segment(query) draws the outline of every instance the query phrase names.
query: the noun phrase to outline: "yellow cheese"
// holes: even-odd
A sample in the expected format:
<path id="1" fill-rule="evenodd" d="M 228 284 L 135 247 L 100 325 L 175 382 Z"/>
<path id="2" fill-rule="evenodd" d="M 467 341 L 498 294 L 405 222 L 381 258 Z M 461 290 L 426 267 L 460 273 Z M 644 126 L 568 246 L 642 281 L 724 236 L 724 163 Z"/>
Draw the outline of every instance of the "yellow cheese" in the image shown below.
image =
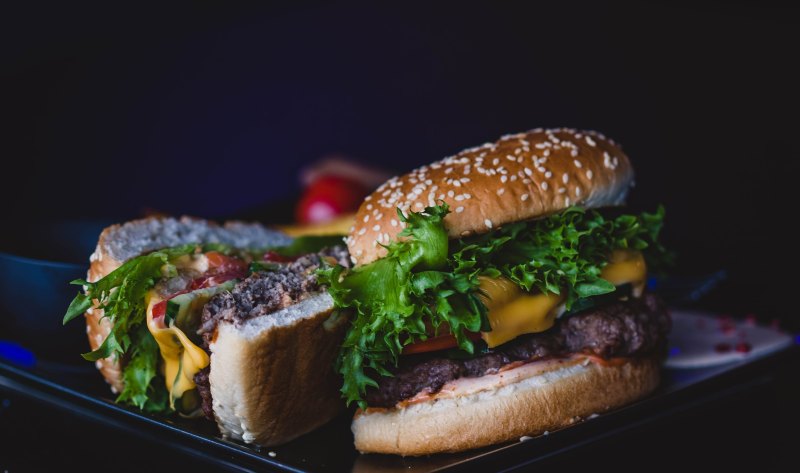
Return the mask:
<path id="1" fill-rule="evenodd" d="M 608 263 L 602 270 L 600 275 L 603 279 L 607 280 L 616 286 L 631 283 L 633 287 L 633 297 L 640 297 L 645 286 L 646 280 L 646 266 L 644 258 L 640 251 L 632 250 L 624 250 L 620 249 L 613 252 Z"/>
<path id="2" fill-rule="evenodd" d="M 488 316 L 492 331 L 482 333 L 482 337 L 490 348 L 497 346 L 513 339 L 522 334 L 541 332 L 550 328 L 554 323 L 556 315 L 556 309 L 562 301 L 562 297 L 554 294 L 530 294 L 522 292 L 516 284 L 505 278 L 496 279 L 481 277 L 480 289 L 486 294 L 480 296 L 489 310 Z"/>
<path id="3" fill-rule="evenodd" d="M 553 326 L 560 305 L 563 301 L 563 297 L 553 294 L 531 294 L 523 292 L 516 284 L 505 278 L 494 278 L 480 277 L 481 299 L 489 310 L 488 316 L 492 332 L 482 332 L 482 337 L 490 348 L 497 346 L 513 339 L 522 334 L 542 332 Z M 646 265 L 641 252 L 634 250 L 615 250 L 601 273 L 601 277 L 618 286 L 628 283 L 633 284 L 633 297 L 640 297 L 646 282 Z"/>
<path id="4" fill-rule="evenodd" d="M 170 406 L 174 408 L 174 401 L 179 398 L 187 391 L 195 388 L 194 377 L 200 370 L 208 366 L 210 362 L 208 354 L 202 349 L 189 340 L 183 331 L 173 325 L 169 327 L 160 327 L 153 319 L 152 311 L 155 304 L 163 300 L 152 290 L 148 295 L 147 308 L 147 325 L 150 332 L 158 344 L 164 364 L 164 375 L 167 389 L 170 394 Z"/>

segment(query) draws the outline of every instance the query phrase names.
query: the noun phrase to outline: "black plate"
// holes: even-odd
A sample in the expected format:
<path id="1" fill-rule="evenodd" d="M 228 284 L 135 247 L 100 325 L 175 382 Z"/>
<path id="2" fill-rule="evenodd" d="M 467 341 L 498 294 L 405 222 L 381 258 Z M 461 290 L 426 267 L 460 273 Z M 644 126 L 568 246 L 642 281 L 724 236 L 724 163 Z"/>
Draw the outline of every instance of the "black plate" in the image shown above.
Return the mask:
<path id="1" fill-rule="evenodd" d="M 555 455 L 604 439 L 649 422 L 654 422 L 705 402 L 709 402 L 755 383 L 764 382 L 761 376 L 768 365 L 796 358 L 799 350 L 794 347 L 760 359 L 748 359 L 719 367 L 694 370 L 664 370 L 662 383 L 657 392 L 647 398 L 623 408 L 588 419 L 579 420 L 571 427 L 525 440 L 458 454 L 447 454 L 418 458 L 407 458 L 385 455 L 360 455 L 354 450 L 349 425 L 351 413 L 346 413 L 320 429 L 281 447 L 262 449 L 222 439 L 211 422 L 146 415 L 113 403 L 105 385 L 93 367 L 75 367 L 70 365 L 40 364 L 33 368 L 22 368 L 0 360 L 0 388 L 61 408 L 76 416 L 93 420 L 120 430 L 154 440 L 166 450 L 200 459 L 206 464 L 230 470 L 321 471 L 348 471 L 423 472 L 444 470 L 486 468 L 497 469 L 534 463 Z"/>

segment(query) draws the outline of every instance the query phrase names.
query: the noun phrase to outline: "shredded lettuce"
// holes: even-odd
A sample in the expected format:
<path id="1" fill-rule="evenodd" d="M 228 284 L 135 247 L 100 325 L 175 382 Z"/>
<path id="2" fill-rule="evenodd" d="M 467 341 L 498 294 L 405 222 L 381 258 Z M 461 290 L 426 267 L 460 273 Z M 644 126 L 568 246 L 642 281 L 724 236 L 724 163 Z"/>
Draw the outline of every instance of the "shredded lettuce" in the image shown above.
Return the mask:
<path id="1" fill-rule="evenodd" d="M 442 220 L 450 209 L 444 204 L 405 216 L 398 210 L 398 217 L 408 225 L 398 236 L 405 239 L 387 245 L 388 255 L 368 265 L 355 268 L 348 272 L 340 265 L 318 270 L 320 281 L 327 285 L 337 307 L 354 309 L 355 315 L 343 345 L 336 366 L 344 377 L 343 394 L 348 403 L 357 402 L 364 407 L 363 397 L 368 386 L 377 387 L 377 383 L 364 369 L 370 369 L 380 375 L 390 376 L 387 365 L 396 365 L 403 346 L 426 339 L 429 325 L 437 332 L 444 323 L 455 336 L 461 349 L 472 354 L 474 348 L 472 341 L 466 336 L 465 331 L 475 332 L 488 328 L 487 311 L 477 295 L 478 275 L 455 274 L 448 267 L 448 238 Z"/>
<path id="2" fill-rule="evenodd" d="M 198 245 L 185 245 L 139 256 L 128 261 L 98 281 L 91 283 L 84 280 L 75 280 L 70 283 L 85 286 L 85 293 L 79 293 L 71 303 L 63 320 L 64 324 L 84 313 L 97 302 L 97 306 L 112 323 L 111 331 L 100 347 L 93 351 L 82 355 L 86 360 L 95 361 L 112 356 L 126 358 L 123 371 L 124 390 L 119 394 L 117 401 L 130 403 L 144 410 L 159 412 L 166 411 L 166 391 L 162 383 L 154 383 L 160 358 L 157 344 L 147 329 L 145 322 L 146 317 L 145 294 L 162 278 L 175 268 L 168 263 L 174 258 L 194 252 Z"/>
<path id="3" fill-rule="evenodd" d="M 572 207 L 562 212 L 539 220 L 509 224 L 487 234 L 460 241 L 451 257 L 454 273 L 481 274 L 493 277 L 504 276 L 526 291 L 537 289 L 542 292 L 564 295 L 567 309 L 580 299 L 606 294 L 615 291 L 614 285 L 599 276 L 612 250 L 629 248 L 643 251 L 649 267 L 656 269 L 671 257 L 658 241 L 665 210 L 660 206 L 656 213 L 644 213 L 638 216 L 622 215 L 615 218 L 607 218 L 598 211 Z"/>
<path id="4" fill-rule="evenodd" d="M 398 210 L 399 217 L 407 226 L 387 248 L 388 256 L 349 271 L 339 265 L 317 271 L 321 282 L 328 285 L 337 309 L 352 311 L 353 317 L 337 362 L 337 368 L 343 377 L 342 393 L 348 404 L 356 402 L 364 409 L 367 387 L 378 387 L 374 376 L 391 376 L 389 366 L 396 366 L 403 346 L 427 339 L 432 326 L 436 335 L 445 322 L 456 339 L 460 350 L 472 355 L 475 347 L 465 332 L 489 331 L 487 310 L 479 298 L 479 276 L 506 277 L 523 289 L 564 295 L 567 308 L 587 305 L 587 299 L 616 291 L 614 285 L 599 276 L 612 250 L 627 248 L 642 250 L 651 265 L 667 260 L 669 255 L 657 240 L 665 214 L 662 207 L 655 214 L 629 215 L 607 218 L 602 213 L 574 207 L 539 220 L 509 224 L 483 235 L 452 241 L 448 240 L 443 218 L 449 213 L 448 205 L 443 203 L 406 216 Z"/>

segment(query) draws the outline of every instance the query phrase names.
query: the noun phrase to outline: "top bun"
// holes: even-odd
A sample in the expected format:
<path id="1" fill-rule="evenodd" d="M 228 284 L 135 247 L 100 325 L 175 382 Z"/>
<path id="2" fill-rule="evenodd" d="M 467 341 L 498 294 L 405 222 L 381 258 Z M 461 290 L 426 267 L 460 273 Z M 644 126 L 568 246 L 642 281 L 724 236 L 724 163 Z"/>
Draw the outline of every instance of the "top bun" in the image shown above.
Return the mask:
<path id="1" fill-rule="evenodd" d="M 365 199 L 356 215 L 355 224 L 346 240 L 352 258 L 356 264 L 366 264 L 387 255 L 382 245 L 394 240 L 405 224 L 398 219 L 396 207 L 405 213 L 410 211 L 421 212 L 425 207 L 447 202 L 451 211 L 444 220 L 449 236 L 455 238 L 486 232 L 508 223 L 537 218 L 562 211 L 574 205 L 590 208 L 622 205 L 633 182 L 633 171 L 629 159 L 615 142 L 596 132 L 570 129 L 536 129 L 528 132 L 504 136 L 498 141 L 462 151 L 456 155 L 417 169 L 403 176 L 391 178 Z"/>

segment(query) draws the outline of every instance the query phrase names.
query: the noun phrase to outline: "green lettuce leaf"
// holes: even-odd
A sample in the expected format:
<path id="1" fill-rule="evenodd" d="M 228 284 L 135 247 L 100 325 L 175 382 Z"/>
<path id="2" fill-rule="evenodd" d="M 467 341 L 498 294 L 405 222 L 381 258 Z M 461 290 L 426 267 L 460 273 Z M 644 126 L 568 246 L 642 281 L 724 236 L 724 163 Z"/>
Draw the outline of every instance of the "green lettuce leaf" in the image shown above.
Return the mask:
<path id="1" fill-rule="evenodd" d="M 320 252 L 325 248 L 343 244 L 344 235 L 324 235 L 320 236 L 301 236 L 296 238 L 288 245 L 280 247 L 275 247 L 268 249 L 282 256 L 289 257 L 295 257 Z"/>
<path id="2" fill-rule="evenodd" d="M 163 378 L 157 375 L 160 358 L 159 348 L 155 340 L 150 333 L 145 324 L 140 324 L 133 333 L 129 360 L 123 370 L 123 376 L 124 388 L 115 401 L 133 405 L 147 412 L 165 412 L 169 410 L 167 394 Z"/>

